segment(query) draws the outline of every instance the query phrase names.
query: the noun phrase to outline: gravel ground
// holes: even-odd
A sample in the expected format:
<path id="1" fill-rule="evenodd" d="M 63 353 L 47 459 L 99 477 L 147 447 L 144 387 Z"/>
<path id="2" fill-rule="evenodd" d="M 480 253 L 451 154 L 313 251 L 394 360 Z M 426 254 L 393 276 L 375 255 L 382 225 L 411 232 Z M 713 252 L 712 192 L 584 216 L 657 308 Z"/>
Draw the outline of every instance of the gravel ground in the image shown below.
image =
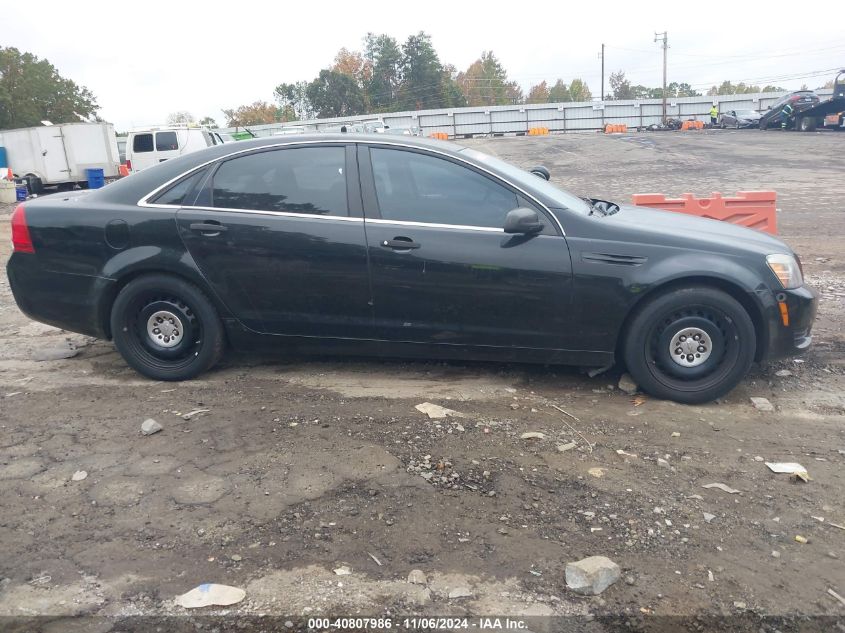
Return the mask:
<path id="1" fill-rule="evenodd" d="M 149 382 L 128 369 L 108 341 L 94 340 L 30 321 L 16 309 L 6 278 L 0 279 L 0 612 L 0 629 L 84 630 L 176 629 L 213 628 L 199 617 L 158 620 L 187 613 L 173 599 L 201 583 L 216 582 L 246 589 L 246 599 L 233 607 L 202 609 L 191 614 L 276 615 L 283 630 L 307 626 L 296 618 L 320 615 L 400 615 L 533 616 L 530 630 L 560 630 L 577 622 L 596 631 L 707 630 L 729 630 L 836 630 L 845 623 L 845 607 L 827 591 L 844 594 L 845 522 L 845 364 L 845 245 L 843 134 L 718 131 L 480 139 L 464 142 L 526 167 L 545 163 L 557 183 L 579 194 L 626 202 L 634 192 L 698 193 L 774 188 L 778 193 L 780 234 L 802 255 L 808 280 L 822 292 L 815 347 L 804 357 L 759 368 L 724 400 L 704 406 L 687 406 L 621 394 L 613 372 L 590 379 L 574 369 L 497 364 L 411 362 L 332 358 L 255 359 L 231 354 L 219 368 L 195 381 L 177 384 Z M 598 597 L 584 597 L 566 589 L 565 563 L 593 555 L 607 556 L 621 566 L 622 578 Z M 769 472 L 763 461 L 803 463 L 812 479 L 806 484 Z M 445 406 L 463 415 L 434 420 L 414 408 L 423 401 Z M 8 208 L 0 208 L 0 257 L 10 252 Z M 70 342 L 79 348 L 74 358 L 34 360 Z M 164 430 L 145 437 L 139 430 L 147 417 L 159 421 Z M 749 398 L 767 397 L 775 410 L 758 411 Z M 425 573 L 425 585 L 405 581 L 415 568 Z M 62 618 L 72 615 L 96 616 L 73 624 Z M 726 483 L 736 494 L 702 486 Z"/>

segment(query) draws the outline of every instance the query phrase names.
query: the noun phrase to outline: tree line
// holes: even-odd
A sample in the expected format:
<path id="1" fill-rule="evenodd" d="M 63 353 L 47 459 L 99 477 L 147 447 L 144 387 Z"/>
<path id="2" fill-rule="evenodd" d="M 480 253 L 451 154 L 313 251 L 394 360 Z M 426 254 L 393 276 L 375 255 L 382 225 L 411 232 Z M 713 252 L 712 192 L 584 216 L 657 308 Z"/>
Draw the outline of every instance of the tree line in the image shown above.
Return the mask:
<path id="1" fill-rule="evenodd" d="M 318 118 L 326 118 L 425 109 L 592 100 L 592 95 L 585 81 L 577 77 L 568 84 L 558 78 L 551 87 L 544 81 L 532 87 L 526 96 L 517 82 L 509 78 L 506 70 L 492 51 L 486 51 L 465 70 L 460 71 L 453 65 L 442 62 L 429 34 L 422 31 L 408 37 L 402 44 L 390 35 L 369 33 L 364 37 L 362 50 L 340 49 L 329 67 L 322 69 L 314 80 L 280 84 L 273 90 L 274 102 L 260 101 L 223 111 L 227 126 L 240 126 Z"/>
<path id="2" fill-rule="evenodd" d="M 558 78 L 551 84 L 543 81 L 531 86 L 527 93 L 514 81 L 492 51 L 485 51 L 464 70 L 458 71 L 455 66 L 442 62 L 429 35 L 422 31 L 401 42 L 389 35 L 368 33 L 364 38 L 361 50 L 340 49 L 331 64 L 310 81 L 281 83 L 274 88 L 272 102 L 261 100 L 222 111 L 227 126 L 234 127 L 317 118 L 326 118 L 424 109 L 591 101 L 593 95 L 584 79 L 574 78 L 568 84 Z M 11 47 L 0 47 L 0 129 L 35 126 L 45 119 L 57 124 L 85 120 L 99 120 L 99 106 L 91 91 L 62 76 L 49 61 Z M 631 84 L 622 69 L 610 74 L 608 99 L 663 98 L 663 89 Z M 785 89 L 772 85 L 760 86 L 726 81 L 707 90 L 707 95 L 725 95 L 780 91 Z M 217 121 L 209 115 L 197 121 L 189 111 L 177 111 L 168 116 L 167 123 L 196 123 L 217 128 Z M 667 85 L 666 97 L 702 96 L 688 82 L 673 82 Z"/>

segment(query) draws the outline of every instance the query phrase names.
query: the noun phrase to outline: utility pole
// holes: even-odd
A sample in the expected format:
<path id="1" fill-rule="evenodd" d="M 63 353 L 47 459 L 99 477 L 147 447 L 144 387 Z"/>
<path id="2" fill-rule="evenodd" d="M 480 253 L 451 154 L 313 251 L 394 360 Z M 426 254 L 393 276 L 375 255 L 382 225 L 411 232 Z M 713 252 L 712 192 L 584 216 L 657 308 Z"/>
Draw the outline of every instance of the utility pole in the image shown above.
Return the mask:
<path id="1" fill-rule="evenodd" d="M 655 32 L 655 37 L 654 42 L 662 41 L 663 47 L 663 87 L 662 94 L 663 98 L 662 109 L 662 118 L 664 125 L 667 120 L 667 61 L 668 39 L 668 31 L 660 33 Z"/>
<path id="2" fill-rule="evenodd" d="M 605 45 L 603 42 L 601 45 L 601 53 L 598 55 L 601 60 L 601 101 L 604 102 L 604 90 L 605 84 L 604 80 L 605 72 Z"/>

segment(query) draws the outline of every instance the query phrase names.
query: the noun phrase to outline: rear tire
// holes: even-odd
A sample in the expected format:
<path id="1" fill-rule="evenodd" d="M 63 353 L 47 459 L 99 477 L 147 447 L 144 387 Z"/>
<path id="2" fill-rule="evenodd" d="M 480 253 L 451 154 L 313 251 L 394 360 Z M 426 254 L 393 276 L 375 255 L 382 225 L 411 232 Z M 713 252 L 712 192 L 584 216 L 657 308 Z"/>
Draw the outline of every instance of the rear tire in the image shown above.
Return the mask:
<path id="1" fill-rule="evenodd" d="M 816 119 L 813 117 L 802 117 L 797 120 L 796 125 L 796 129 L 802 132 L 810 132 L 816 130 Z"/>
<path id="2" fill-rule="evenodd" d="M 27 184 L 28 189 L 30 194 L 39 195 L 43 193 L 44 189 L 42 181 L 39 177 L 33 174 L 27 174 L 24 178 Z"/>
<path id="3" fill-rule="evenodd" d="M 638 310 L 625 333 L 623 356 L 629 372 L 637 384 L 645 391 L 654 396 L 687 404 L 697 404 L 711 401 L 731 391 L 746 375 L 753 361 L 756 348 L 756 333 L 750 317 L 741 304 L 725 292 L 707 287 L 689 287 L 668 292 L 649 301 Z"/>
<path id="4" fill-rule="evenodd" d="M 179 278 L 156 273 L 131 280 L 118 294 L 111 311 L 111 329 L 115 346 L 129 365 L 143 375 L 156 380 L 175 381 L 191 379 L 211 368 L 220 360 L 224 350 L 224 335 L 222 323 L 212 303 L 199 288 Z"/>

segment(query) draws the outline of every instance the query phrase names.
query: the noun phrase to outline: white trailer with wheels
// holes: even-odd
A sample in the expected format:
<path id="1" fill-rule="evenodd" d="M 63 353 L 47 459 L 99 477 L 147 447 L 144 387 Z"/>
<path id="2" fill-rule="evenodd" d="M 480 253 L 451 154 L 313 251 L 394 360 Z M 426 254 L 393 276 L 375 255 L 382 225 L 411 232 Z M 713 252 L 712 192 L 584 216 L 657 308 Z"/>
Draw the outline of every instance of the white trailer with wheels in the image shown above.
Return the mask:
<path id="1" fill-rule="evenodd" d="M 60 189 L 71 189 L 77 184 L 87 188 L 88 177 L 85 169 L 102 169 L 104 178 L 116 178 L 119 174 L 119 155 L 115 131 L 111 123 L 71 123 L 0 131 L 0 147 L 5 147 L 8 164 L 15 177 L 26 180 L 31 193 L 40 193 L 46 187 L 56 186 Z"/>

